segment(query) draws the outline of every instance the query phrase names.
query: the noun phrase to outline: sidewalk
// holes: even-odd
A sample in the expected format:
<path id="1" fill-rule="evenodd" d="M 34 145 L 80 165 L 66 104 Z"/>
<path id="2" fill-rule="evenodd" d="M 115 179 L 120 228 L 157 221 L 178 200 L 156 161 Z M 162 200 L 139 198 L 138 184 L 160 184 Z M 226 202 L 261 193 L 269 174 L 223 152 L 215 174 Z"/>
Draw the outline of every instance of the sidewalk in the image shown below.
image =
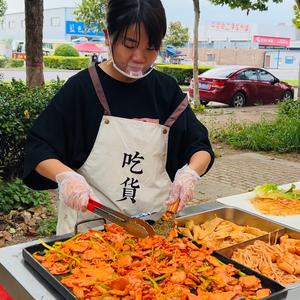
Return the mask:
<path id="1" fill-rule="evenodd" d="M 195 205 L 216 200 L 216 198 L 248 192 L 258 185 L 269 182 L 272 183 L 283 184 L 292 182 L 296 182 L 300 180 L 300 163 L 275 158 L 264 155 L 248 152 L 250 153 L 235 154 L 216 158 L 215 162 L 212 168 L 200 181 L 196 188 L 194 199 L 190 205 Z"/>

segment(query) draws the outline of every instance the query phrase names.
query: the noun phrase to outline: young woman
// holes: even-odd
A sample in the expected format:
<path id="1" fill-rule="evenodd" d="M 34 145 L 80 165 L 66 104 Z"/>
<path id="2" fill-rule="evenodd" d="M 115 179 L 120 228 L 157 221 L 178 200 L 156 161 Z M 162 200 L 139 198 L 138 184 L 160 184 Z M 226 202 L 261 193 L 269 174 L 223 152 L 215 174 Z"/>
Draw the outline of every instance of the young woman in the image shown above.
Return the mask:
<path id="1" fill-rule="evenodd" d="M 63 86 L 43 113 L 38 118 L 29 133 L 25 153 L 24 183 L 35 189 L 59 188 L 59 203 L 57 235 L 73 231 L 75 222 L 91 216 L 85 209 L 90 195 L 103 204 L 130 215 L 142 212 L 160 213 L 165 209 L 164 204 L 180 200 L 179 210 L 192 199 L 195 183 L 212 165 L 213 155 L 206 128 L 197 120 L 188 103 L 187 97 L 183 93 L 174 79 L 153 69 L 166 29 L 165 11 L 160 0 L 108 0 L 107 18 L 106 43 L 110 50 L 111 59 L 82 71 L 70 78 Z"/>

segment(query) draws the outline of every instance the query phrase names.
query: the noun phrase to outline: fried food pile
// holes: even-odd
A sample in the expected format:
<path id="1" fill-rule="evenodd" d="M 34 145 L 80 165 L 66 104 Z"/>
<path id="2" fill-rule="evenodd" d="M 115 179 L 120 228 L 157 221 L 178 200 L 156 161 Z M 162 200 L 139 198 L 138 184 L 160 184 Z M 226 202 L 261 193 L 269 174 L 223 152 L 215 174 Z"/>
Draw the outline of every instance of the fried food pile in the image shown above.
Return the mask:
<path id="1" fill-rule="evenodd" d="M 280 237 L 280 243 L 272 245 L 268 243 L 258 240 L 255 241 L 253 245 L 250 245 L 243 249 L 238 249 L 233 252 L 232 258 L 237 261 L 261 273 L 266 276 L 275 280 L 283 284 L 291 284 L 300 281 L 300 240 L 290 238 L 286 235 Z"/>
<path id="2" fill-rule="evenodd" d="M 181 233 L 190 238 L 194 240 L 198 243 L 214 250 L 225 248 L 263 235 L 268 233 L 257 228 L 248 226 L 240 226 L 232 222 L 223 219 L 218 217 L 216 217 L 210 220 L 198 225 L 195 224 L 193 220 L 190 220 L 185 223 L 185 227 L 179 227 L 178 229 Z"/>
<path id="3" fill-rule="evenodd" d="M 269 215 L 284 216 L 300 214 L 300 199 L 293 199 L 277 198 L 279 199 L 263 198 L 257 197 L 252 199 L 251 198 L 251 202 L 257 210 L 264 214 Z"/>
<path id="4" fill-rule="evenodd" d="M 231 264 L 226 265 L 210 254 L 213 253 L 205 247 L 199 248 L 187 238 L 179 238 L 174 235 L 167 238 L 158 235 L 141 239 L 136 238 L 126 232 L 120 227 L 114 224 L 105 225 L 105 231 L 97 231 L 91 230 L 83 234 L 79 234 L 72 238 L 63 242 L 57 242 L 52 246 L 42 243 L 46 249 L 43 256 L 38 252 L 32 255 L 51 273 L 61 278 L 61 283 L 68 287 L 78 299 L 94 300 L 98 299 L 109 300 L 119 299 L 130 300 L 168 300 L 181 299 L 200 300 L 232 299 L 243 296 L 247 299 L 260 299 L 269 295 L 271 290 L 262 287 L 260 281 L 256 276 L 243 274 Z"/>
<path id="5" fill-rule="evenodd" d="M 250 201 L 256 209 L 262 213 L 268 215 L 284 216 L 295 215 L 300 214 L 300 190 L 293 184 L 287 189 L 282 188 L 276 184 L 270 183 L 272 184 L 264 184 L 256 187 L 254 191 L 256 196 Z"/>

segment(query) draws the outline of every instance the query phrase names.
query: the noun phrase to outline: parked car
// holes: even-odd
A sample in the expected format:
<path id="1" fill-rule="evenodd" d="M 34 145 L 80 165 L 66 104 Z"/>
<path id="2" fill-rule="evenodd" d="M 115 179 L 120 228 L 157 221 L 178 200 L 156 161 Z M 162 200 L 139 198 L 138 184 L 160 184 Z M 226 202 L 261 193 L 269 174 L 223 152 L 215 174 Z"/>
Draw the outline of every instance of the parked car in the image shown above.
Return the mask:
<path id="1" fill-rule="evenodd" d="M 211 101 L 218 102 L 230 105 L 230 106 L 239 107 L 247 105 L 276 103 L 279 100 L 293 99 L 294 95 L 294 90 L 292 86 L 287 83 L 281 81 L 273 75 L 264 69 L 252 67 L 230 66 L 212 68 L 198 76 L 199 84 L 199 88 L 200 102 L 205 105 Z M 193 91 L 194 83 L 192 78 L 188 92 L 190 97 L 193 97 Z"/>

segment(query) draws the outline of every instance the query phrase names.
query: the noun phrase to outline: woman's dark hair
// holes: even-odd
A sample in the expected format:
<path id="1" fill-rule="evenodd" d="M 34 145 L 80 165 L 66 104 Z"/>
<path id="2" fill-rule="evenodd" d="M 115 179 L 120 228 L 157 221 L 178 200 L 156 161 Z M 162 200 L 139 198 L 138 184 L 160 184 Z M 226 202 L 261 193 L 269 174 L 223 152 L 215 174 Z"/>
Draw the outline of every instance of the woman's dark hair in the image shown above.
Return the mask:
<path id="1" fill-rule="evenodd" d="M 136 25 L 136 33 L 137 41 L 140 41 L 140 25 L 143 23 L 149 39 L 149 46 L 157 50 L 159 50 L 166 31 L 166 20 L 165 11 L 160 0 L 109 0 L 107 10 L 107 26 L 108 32 L 112 38 L 113 46 L 120 37 L 125 41 L 128 29 L 132 25 Z"/>

